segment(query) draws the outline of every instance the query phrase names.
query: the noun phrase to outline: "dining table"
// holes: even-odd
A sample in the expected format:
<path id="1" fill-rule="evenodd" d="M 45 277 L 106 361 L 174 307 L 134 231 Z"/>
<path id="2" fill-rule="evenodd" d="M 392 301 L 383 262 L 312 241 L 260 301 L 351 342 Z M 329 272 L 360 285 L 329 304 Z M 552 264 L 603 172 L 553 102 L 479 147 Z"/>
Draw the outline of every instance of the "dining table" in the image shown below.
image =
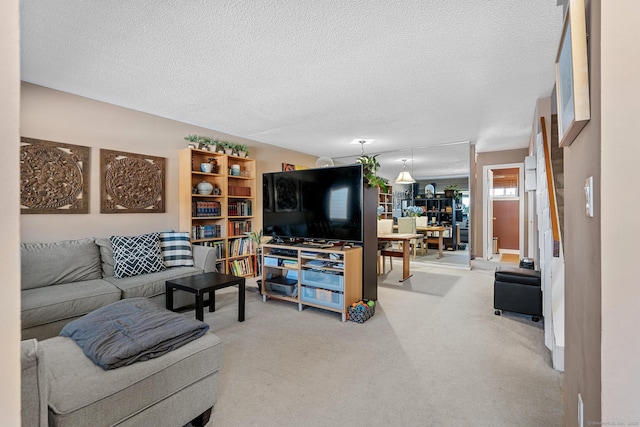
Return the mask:
<path id="1" fill-rule="evenodd" d="M 439 226 L 428 226 L 424 227 L 416 227 L 416 230 L 424 233 L 426 237 L 424 237 L 425 244 L 432 243 L 438 243 L 438 259 L 442 258 L 443 256 L 444 241 L 443 240 L 445 230 L 451 227 Z M 431 232 L 431 235 L 427 234 Z M 437 233 L 437 235 L 433 234 Z"/>
<path id="2" fill-rule="evenodd" d="M 436 225 L 429 225 L 427 226 L 416 226 L 416 231 L 424 234 L 424 244 L 426 249 L 426 244 L 431 243 L 438 243 L 438 259 L 443 258 L 444 240 L 444 232 L 451 227 Z M 394 232 L 396 232 L 399 226 L 395 225 L 393 227 Z M 459 235 L 457 241 L 460 242 Z M 432 233 L 429 235 L 428 233 Z"/>
<path id="3" fill-rule="evenodd" d="M 423 239 L 424 235 L 418 233 L 414 234 L 404 233 L 389 233 L 387 234 L 378 234 L 377 237 L 379 242 L 397 242 L 402 243 L 402 250 L 386 249 L 381 251 L 381 256 L 402 257 L 403 261 L 403 270 L 400 282 L 402 282 L 408 279 L 412 276 L 410 272 L 410 241 L 416 239 Z"/>

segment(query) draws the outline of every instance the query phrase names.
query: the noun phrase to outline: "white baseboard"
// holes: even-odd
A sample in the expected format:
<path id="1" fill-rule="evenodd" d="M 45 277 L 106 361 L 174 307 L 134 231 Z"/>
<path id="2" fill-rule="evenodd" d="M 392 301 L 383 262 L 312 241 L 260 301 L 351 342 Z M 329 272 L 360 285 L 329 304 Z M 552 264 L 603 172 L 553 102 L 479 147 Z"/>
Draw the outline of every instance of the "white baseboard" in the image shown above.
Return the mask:
<path id="1" fill-rule="evenodd" d="M 558 346 L 554 344 L 552 352 L 552 364 L 553 368 L 559 371 L 564 372 L 564 357 L 565 353 L 564 346 Z"/>
<path id="2" fill-rule="evenodd" d="M 520 254 L 519 250 L 515 249 L 499 249 L 499 253 L 502 254 Z"/>

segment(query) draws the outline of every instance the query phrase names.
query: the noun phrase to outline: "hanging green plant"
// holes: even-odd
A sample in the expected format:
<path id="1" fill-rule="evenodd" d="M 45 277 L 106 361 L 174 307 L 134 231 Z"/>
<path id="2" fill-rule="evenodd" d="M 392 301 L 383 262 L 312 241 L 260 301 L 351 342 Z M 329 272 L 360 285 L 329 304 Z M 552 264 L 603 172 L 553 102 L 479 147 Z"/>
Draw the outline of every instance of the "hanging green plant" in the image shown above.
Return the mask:
<path id="1" fill-rule="evenodd" d="M 445 187 L 445 197 L 451 197 L 455 199 L 459 199 L 458 198 L 461 194 L 457 184 L 452 184 Z"/>
<path id="2" fill-rule="evenodd" d="M 383 192 L 387 192 L 387 186 L 388 180 L 381 177 L 377 176 L 377 172 L 380 166 L 379 162 L 377 160 L 377 155 L 371 156 L 366 155 L 362 155 L 355 161 L 363 165 L 363 175 L 366 182 L 370 187 L 379 187 Z"/>

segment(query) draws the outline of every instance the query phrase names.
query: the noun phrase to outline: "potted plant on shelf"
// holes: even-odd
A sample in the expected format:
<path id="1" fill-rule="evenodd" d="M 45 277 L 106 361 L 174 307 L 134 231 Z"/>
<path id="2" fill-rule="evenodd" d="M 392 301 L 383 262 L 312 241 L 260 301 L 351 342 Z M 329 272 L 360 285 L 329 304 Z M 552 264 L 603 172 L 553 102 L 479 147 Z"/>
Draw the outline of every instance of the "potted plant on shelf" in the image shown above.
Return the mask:
<path id="1" fill-rule="evenodd" d="M 248 148 L 246 145 L 242 144 L 237 144 L 235 147 L 238 156 L 243 158 L 248 156 Z"/>
<path id="2" fill-rule="evenodd" d="M 192 136 L 191 134 L 183 138 L 188 141 L 189 141 L 188 147 L 191 148 L 198 149 L 200 146 L 200 137 L 194 134 Z"/>
<path id="3" fill-rule="evenodd" d="M 422 207 L 416 206 L 409 206 L 406 208 L 406 212 L 407 216 L 412 217 L 417 217 L 422 215 L 423 211 Z"/>
<path id="4" fill-rule="evenodd" d="M 458 188 L 457 184 L 452 184 L 445 187 L 445 197 L 450 198 L 458 199 L 460 192 Z"/>
<path id="5" fill-rule="evenodd" d="M 200 147 L 203 151 L 204 150 L 210 151 L 209 146 L 210 148 L 211 140 L 211 139 L 207 137 L 201 137 L 200 139 L 199 137 Z"/>
<path id="6" fill-rule="evenodd" d="M 362 155 L 355 161 L 363 165 L 363 176 L 367 184 L 371 187 L 379 187 L 383 193 L 387 191 L 387 183 L 389 181 L 381 177 L 377 176 L 377 172 L 380 166 L 379 162 L 377 160 L 377 155 L 371 156 L 366 155 Z"/>
<path id="7" fill-rule="evenodd" d="M 217 138 L 209 138 L 208 141 L 207 149 L 212 152 L 216 152 L 219 141 Z"/>
<path id="8" fill-rule="evenodd" d="M 226 141 L 221 141 L 220 144 L 221 148 L 223 149 L 225 154 L 230 155 L 234 154 L 233 153 L 234 144 L 230 142 L 225 140 Z"/>

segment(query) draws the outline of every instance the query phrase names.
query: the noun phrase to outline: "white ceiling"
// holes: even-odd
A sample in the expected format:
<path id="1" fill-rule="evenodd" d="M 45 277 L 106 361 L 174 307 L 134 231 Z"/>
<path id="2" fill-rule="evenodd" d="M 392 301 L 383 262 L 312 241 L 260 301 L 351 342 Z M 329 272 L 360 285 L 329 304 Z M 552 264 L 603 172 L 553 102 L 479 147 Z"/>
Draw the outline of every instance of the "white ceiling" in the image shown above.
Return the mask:
<path id="1" fill-rule="evenodd" d="M 366 154 L 380 153 L 381 175 L 392 178 L 402 167 L 401 158 L 412 159 L 415 177 L 464 175 L 468 170 L 468 146 L 459 141 L 475 143 L 478 152 L 527 147 L 536 99 L 550 95 L 554 82 L 554 63 L 563 19 L 563 0 L 233 0 L 223 1 L 27 0 L 21 1 L 21 29 L 22 79 L 28 82 L 286 148 L 345 161 L 360 154 L 361 146 L 350 142 L 355 139 L 374 139 L 364 147 Z"/>

